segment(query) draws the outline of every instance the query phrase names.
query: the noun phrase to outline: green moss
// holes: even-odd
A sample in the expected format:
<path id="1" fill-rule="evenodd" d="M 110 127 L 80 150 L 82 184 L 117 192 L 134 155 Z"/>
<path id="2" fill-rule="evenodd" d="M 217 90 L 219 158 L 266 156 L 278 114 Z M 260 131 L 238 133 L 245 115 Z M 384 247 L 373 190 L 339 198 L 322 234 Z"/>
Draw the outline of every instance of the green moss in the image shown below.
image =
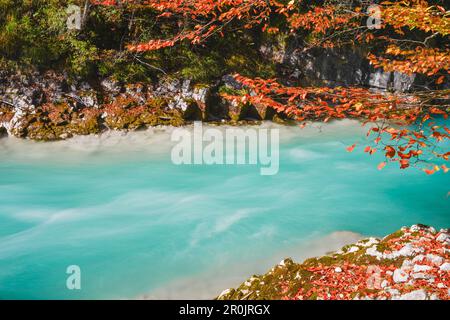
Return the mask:
<path id="1" fill-rule="evenodd" d="M 383 242 L 402 237 L 404 234 L 405 233 L 401 230 L 399 230 L 389 235 L 383 239 Z"/>

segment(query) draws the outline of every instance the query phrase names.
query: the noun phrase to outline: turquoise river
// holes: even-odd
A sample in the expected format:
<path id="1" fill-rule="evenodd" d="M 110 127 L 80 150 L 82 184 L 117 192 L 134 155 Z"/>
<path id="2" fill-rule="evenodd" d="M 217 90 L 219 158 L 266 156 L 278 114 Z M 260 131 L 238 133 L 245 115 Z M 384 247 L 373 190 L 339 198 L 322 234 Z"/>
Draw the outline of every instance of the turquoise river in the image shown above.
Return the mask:
<path id="1" fill-rule="evenodd" d="M 253 165 L 174 165 L 170 157 L 171 143 L 169 127 L 125 134 L 113 132 L 97 136 L 78 137 L 62 142 L 41 143 L 10 138 L 0 139 L 0 299 L 33 299 L 186 298 L 214 298 L 224 289 L 235 286 L 253 274 L 265 272 L 286 256 L 298 260 L 324 253 L 365 236 L 383 236 L 407 225 L 422 223 L 441 228 L 450 226 L 449 174 L 445 175 L 442 171 L 430 176 L 417 169 L 399 170 L 397 164 L 389 164 L 381 171 L 376 167 L 384 158 L 380 151 L 370 157 L 362 151 L 367 130 L 355 121 L 342 121 L 324 125 L 314 124 L 305 128 L 262 125 L 280 130 L 280 163 L 278 175 L 260 176 L 259 166 Z M 69 290 L 66 286 L 66 268 L 75 264 L 81 269 L 81 290 Z M 346 147 L 356 142 L 358 146 L 353 153 L 346 152 Z"/>

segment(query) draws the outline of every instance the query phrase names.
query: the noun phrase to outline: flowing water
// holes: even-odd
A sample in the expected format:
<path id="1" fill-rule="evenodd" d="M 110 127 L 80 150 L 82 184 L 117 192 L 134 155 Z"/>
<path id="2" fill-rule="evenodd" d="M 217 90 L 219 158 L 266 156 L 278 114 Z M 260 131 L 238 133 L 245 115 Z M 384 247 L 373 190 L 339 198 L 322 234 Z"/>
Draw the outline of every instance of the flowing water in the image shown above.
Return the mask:
<path id="1" fill-rule="evenodd" d="M 155 129 L 127 134 L 110 133 L 99 136 L 79 137 L 63 142 L 40 143 L 9 138 L 0 140 L 0 298 L 56 298 L 69 299 L 92 298 L 212 298 L 228 287 L 237 285 L 252 274 L 265 272 L 285 257 L 300 259 L 320 254 L 365 236 L 382 236 L 406 225 L 421 223 L 441 228 L 450 226 L 449 176 L 441 171 L 429 177 L 417 169 L 401 170 L 392 163 L 380 171 L 375 167 L 384 159 L 380 152 L 370 157 L 359 148 L 352 153 L 345 152 L 345 147 L 357 142 L 363 145 L 366 129 L 353 121 L 343 121 L 324 125 L 314 125 L 301 129 L 297 127 L 279 127 L 281 140 L 279 173 L 272 176 L 261 176 L 258 166 L 194 165 L 175 166 L 170 159 L 170 129 Z M 77 264 L 81 269 L 81 290 L 67 290 L 66 285 L 66 267 Z"/>

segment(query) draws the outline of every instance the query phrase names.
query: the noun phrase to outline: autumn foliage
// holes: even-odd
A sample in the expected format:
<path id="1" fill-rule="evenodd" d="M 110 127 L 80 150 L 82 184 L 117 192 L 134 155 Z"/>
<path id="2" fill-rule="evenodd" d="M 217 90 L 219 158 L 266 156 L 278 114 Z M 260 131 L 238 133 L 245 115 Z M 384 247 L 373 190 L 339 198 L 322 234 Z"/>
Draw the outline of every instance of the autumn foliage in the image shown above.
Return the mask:
<path id="1" fill-rule="evenodd" d="M 439 5 L 431 5 L 427 1 L 415 0 L 396 2 L 380 2 L 379 7 L 381 24 L 372 29 L 366 21 L 373 18 L 373 12 L 357 1 L 319 1 L 315 5 L 301 1 L 251 0 L 150 0 L 145 1 L 120 1 L 148 7 L 158 12 L 158 19 L 176 22 L 178 28 L 171 38 L 153 39 L 146 43 L 130 43 L 127 48 L 133 52 L 145 52 L 174 46 L 183 41 L 196 45 L 205 45 L 210 37 L 226 37 L 228 33 L 235 32 L 240 29 L 257 29 L 269 33 L 287 32 L 292 34 L 307 33 L 309 40 L 304 50 L 316 47 L 334 47 L 363 44 L 368 48 L 367 58 L 374 67 L 407 74 L 422 74 L 430 79 L 432 86 L 411 93 L 377 92 L 367 88 L 347 87 L 309 87 L 289 86 L 276 79 L 249 78 L 236 74 L 234 78 L 245 86 L 247 93 L 237 95 L 224 94 L 225 98 L 236 104 L 249 104 L 272 108 L 297 120 L 304 126 L 309 121 L 328 121 L 332 119 L 357 118 L 369 126 L 367 135 L 372 143 L 362 148 L 368 155 L 384 152 L 386 161 L 377 165 L 380 170 L 389 162 L 397 162 L 402 170 L 413 164 L 422 164 L 421 168 L 429 175 L 439 170 L 448 171 L 445 161 L 449 160 L 450 154 L 444 147 L 450 136 L 450 128 L 437 124 L 436 119 L 448 118 L 450 91 L 443 86 L 450 73 L 450 50 L 447 42 L 450 31 L 450 11 Z M 355 150 L 356 144 L 347 148 L 349 152 Z"/>

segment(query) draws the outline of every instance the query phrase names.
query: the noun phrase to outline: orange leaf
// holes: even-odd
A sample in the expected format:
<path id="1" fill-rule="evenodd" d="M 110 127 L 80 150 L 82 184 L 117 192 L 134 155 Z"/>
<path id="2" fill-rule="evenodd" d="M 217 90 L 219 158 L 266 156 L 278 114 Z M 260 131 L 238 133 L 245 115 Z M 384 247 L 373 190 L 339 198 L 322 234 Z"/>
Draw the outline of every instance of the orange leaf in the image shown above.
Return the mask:
<path id="1" fill-rule="evenodd" d="M 445 77 L 444 76 L 440 76 L 436 81 L 436 84 L 442 84 L 444 81 Z"/>
<path id="2" fill-rule="evenodd" d="M 353 152 L 354 148 L 355 150 L 356 144 L 354 144 L 350 146 L 345 149 L 349 152 Z"/>
<path id="3" fill-rule="evenodd" d="M 386 162 L 382 162 L 377 166 L 378 170 L 382 170 L 386 165 Z"/>
<path id="4" fill-rule="evenodd" d="M 398 162 L 400 162 L 400 169 L 404 169 L 408 167 L 409 167 L 409 160 L 405 159 L 402 159 Z"/>
<path id="5" fill-rule="evenodd" d="M 385 148 L 386 152 L 386 156 L 389 158 L 391 158 L 395 156 L 396 152 L 394 148 L 390 146 L 386 146 Z"/>

